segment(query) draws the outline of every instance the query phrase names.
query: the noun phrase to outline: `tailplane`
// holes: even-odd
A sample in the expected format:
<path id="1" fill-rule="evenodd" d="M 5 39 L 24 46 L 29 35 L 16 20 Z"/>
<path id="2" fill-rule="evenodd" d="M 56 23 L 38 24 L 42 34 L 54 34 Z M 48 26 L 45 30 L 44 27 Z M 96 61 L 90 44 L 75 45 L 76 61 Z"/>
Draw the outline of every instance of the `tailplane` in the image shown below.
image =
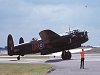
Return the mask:
<path id="1" fill-rule="evenodd" d="M 9 34 L 7 40 L 7 45 L 8 55 L 12 56 L 14 52 L 14 45 L 13 38 L 11 34 Z"/>

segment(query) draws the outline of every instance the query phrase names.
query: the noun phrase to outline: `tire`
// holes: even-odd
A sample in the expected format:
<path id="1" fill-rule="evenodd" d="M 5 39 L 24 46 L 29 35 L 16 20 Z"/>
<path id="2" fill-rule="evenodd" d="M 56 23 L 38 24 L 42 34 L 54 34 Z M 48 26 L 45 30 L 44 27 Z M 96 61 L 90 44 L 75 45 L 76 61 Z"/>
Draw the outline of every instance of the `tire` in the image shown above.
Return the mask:
<path id="1" fill-rule="evenodd" d="M 17 60 L 20 60 L 20 56 L 19 57 L 18 55 Z"/>
<path id="2" fill-rule="evenodd" d="M 70 60 L 71 58 L 71 52 L 67 51 L 69 52 L 63 51 L 61 57 L 63 60 Z"/>

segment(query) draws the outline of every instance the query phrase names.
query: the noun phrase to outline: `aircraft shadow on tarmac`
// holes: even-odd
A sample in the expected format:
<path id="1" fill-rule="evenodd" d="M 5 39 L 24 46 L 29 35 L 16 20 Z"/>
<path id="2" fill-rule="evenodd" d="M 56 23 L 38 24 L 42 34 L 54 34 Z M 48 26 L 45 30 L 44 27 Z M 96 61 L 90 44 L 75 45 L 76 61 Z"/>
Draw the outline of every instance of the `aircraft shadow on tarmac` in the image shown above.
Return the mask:
<path id="1" fill-rule="evenodd" d="M 48 60 L 44 62 L 46 63 L 52 63 L 64 61 L 61 59 L 51 59 L 53 60 Z"/>
<path id="2" fill-rule="evenodd" d="M 51 59 L 53 60 L 48 60 L 44 62 L 47 63 L 53 63 L 58 62 L 65 61 L 67 60 L 59 59 Z M 72 60 L 81 60 L 79 59 L 69 59 Z"/>
<path id="3" fill-rule="evenodd" d="M 17 60 L 9 60 L 12 61 L 19 61 Z"/>

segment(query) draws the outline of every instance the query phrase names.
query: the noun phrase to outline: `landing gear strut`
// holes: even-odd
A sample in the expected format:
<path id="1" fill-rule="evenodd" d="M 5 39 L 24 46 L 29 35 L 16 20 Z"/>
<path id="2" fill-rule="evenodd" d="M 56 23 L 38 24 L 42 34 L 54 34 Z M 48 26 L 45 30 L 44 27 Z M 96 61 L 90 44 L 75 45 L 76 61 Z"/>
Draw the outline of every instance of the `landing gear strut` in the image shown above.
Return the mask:
<path id="1" fill-rule="evenodd" d="M 64 60 L 70 60 L 71 58 L 71 53 L 68 49 L 67 53 L 66 51 L 62 51 L 61 59 L 62 58 Z"/>
<path id="2" fill-rule="evenodd" d="M 17 60 L 20 60 L 20 54 L 17 58 Z"/>

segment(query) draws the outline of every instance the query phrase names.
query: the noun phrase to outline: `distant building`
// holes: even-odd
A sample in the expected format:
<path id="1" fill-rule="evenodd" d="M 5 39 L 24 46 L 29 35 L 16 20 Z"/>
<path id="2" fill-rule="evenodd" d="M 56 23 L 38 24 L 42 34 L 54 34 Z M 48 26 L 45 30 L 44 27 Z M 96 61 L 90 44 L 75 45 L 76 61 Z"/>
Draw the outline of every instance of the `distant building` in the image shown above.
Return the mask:
<path id="1" fill-rule="evenodd" d="M 7 54 L 7 47 L 3 48 L 4 47 L 0 47 L 0 54 Z"/>

